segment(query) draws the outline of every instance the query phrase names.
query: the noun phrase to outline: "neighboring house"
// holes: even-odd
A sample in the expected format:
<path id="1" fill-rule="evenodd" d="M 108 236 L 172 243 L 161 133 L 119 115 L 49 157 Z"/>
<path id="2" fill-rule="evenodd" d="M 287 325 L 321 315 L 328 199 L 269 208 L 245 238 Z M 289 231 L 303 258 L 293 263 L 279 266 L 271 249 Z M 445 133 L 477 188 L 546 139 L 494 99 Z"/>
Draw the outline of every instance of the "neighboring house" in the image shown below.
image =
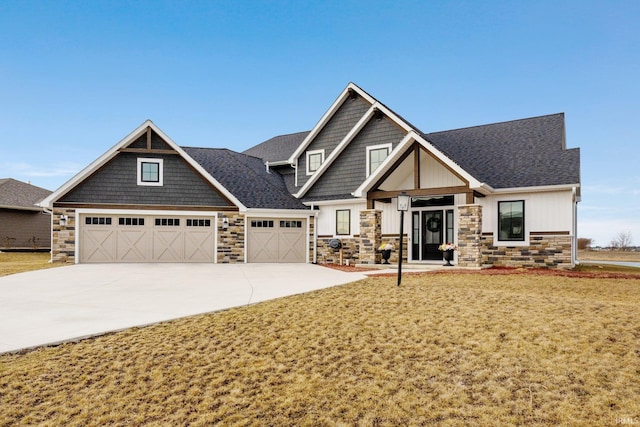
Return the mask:
<path id="1" fill-rule="evenodd" d="M 51 246 L 51 216 L 35 204 L 51 194 L 51 191 L 10 178 L 0 179 L 0 250 L 49 250 Z"/>
<path id="2" fill-rule="evenodd" d="M 379 246 L 384 242 L 399 244 L 400 215 L 395 206 L 398 193 L 405 192 L 411 196 L 411 205 L 404 219 L 406 261 L 416 263 L 439 263 L 443 257 L 437 246 L 446 241 L 458 245 L 455 262 L 461 266 L 534 266 L 572 268 L 576 253 L 576 211 L 580 196 L 580 149 L 566 149 L 563 113 L 443 132 L 423 133 L 354 84 L 349 84 L 311 131 L 275 137 L 241 153 L 223 149 L 180 147 L 148 120 L 41 203 L 54 212 L 52 260 L 83 262 L 335 262 L 341 259 L 357 264 L 380 263 Z M 337 237 L 343 245 L 338 252 L 329 243 Z M 391 260 L 397 261 L 397 250 Z"/>

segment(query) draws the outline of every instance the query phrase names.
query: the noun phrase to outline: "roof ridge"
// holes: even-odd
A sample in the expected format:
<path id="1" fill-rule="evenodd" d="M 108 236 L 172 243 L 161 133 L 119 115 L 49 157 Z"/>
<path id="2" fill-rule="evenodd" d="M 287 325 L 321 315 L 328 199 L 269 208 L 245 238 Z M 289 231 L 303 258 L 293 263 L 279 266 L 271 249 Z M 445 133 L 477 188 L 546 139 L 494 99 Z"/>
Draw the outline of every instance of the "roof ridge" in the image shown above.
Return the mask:
<path id="1" fill-rule="evenodd" d="M 423 135 L 427 135 L 431 134 L 451 132 L 462 130 L 472 129 L 503 124 L 509 123 L 513 123 L 531 120 L 555 116 L 562 116 L 566 113 L 562 112 L 558 112 L 560 113 L 555 113 L 536 116 L 524 118 L 510 120 L 506 120 L 498 122 L 470 126 L 451 129 L 422 133 Z"/>

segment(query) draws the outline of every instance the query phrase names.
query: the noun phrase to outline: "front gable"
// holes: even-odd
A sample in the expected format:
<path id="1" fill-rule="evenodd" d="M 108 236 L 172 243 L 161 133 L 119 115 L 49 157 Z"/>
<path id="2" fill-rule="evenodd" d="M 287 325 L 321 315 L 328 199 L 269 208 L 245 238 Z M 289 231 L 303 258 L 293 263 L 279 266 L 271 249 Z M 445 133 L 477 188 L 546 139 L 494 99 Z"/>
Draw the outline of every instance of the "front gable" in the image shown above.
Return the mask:
<path id="1" fill-rule="evenodd" d="M 372 105 L 352 91 L 350 96 L 348 96 L 323 127 L 319 130 L 314 138 L 307 142 L 306 148 L 300 152 L 296 160 L 297 166 L 297 173 L 296 178 L 298 186 L 303 186 L 307 181 L 312 173 L 309 172 L 308 157 L 308 153 L 321 153 L 323 162 L 327 159 L 345 137 L 356 125 L 371 106 Z"/>
<path id="2" fill-rule="evenodd" d="M 245 207 L 232 194 L 221 185 L 181 148 L 170 139 L 149 120 L 139 127 L 39 204 L 44 207 L 63 206 L 69 207 L 106 206 L 121 208 L 166 208 L 187 206 L 193 209 L 202 208 L 210 209 L 235 210 Z"/>

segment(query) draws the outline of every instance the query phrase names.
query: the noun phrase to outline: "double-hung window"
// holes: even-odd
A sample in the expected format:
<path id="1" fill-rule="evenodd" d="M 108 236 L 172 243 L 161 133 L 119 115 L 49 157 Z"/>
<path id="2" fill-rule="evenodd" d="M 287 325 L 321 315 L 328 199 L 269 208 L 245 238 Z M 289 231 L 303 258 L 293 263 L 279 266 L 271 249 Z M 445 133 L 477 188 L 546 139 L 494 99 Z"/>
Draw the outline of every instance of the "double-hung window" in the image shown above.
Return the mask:
<path id="1" fill-rule="evenodd" d="M 306 152 L 306 174 L 311 175 L 318 170 L 324 161 L 324 150 L 315 150 Z"/>
<path id="2" fill-rule="evenodd" d="M 498 202 L 498 241 L 525 241 L 525 233 L 524 200 L 519 200 L 517 201 L 502 201 Z"/>
<path id="3" fill-rule="evenodd" d="M 373 173 L 380 165 L 384 161 L 391 151 L 393 145 L 389 144 L 382 144 L 378 145 L 366 147 L 366 154 L 367 158 L 366 167 L 366 175 L 367 177 Z"/>
<path id="4" fill-rule="evenodd" d="M 163 186 L 163 159 L 141 158 L 137 158 L 137 185 L 144 186 Z"/>
<path id="5" fill-rule="evenodd" d="M 345 209 L 343 210 L 336 210 L 336 235 L 350 235 L 350 209 Z"/>

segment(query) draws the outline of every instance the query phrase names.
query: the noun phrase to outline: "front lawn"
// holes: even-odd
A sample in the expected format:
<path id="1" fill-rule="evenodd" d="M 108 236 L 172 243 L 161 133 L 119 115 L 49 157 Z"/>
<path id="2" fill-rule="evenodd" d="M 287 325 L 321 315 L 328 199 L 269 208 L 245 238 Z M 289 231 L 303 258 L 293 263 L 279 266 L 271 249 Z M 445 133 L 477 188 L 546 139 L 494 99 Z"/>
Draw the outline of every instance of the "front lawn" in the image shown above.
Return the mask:
<path id="1" fill-rule="evenodd" d="M 66 265 L 61 263 L 49 263 L 51 256 L 49 252 L 0 252 L 0 276 L 4 276 L 17 273 L 61 266 Z"/>
<path id="2" fill-rule="evenodd" d="M 640 421 L 640 281 L 636 275 L 629 278 L 580 278 L 528 272 L 517 274 L 408 274 L 399 288 L 394 277 L 374 277 L 348 285 L 143 328 L 137 328 L 75 343 L 0 357 L 0 425 L 256 425 L 332 426 L 337 425 L 389 426 L 408 425 L 613 425 Z"/>

